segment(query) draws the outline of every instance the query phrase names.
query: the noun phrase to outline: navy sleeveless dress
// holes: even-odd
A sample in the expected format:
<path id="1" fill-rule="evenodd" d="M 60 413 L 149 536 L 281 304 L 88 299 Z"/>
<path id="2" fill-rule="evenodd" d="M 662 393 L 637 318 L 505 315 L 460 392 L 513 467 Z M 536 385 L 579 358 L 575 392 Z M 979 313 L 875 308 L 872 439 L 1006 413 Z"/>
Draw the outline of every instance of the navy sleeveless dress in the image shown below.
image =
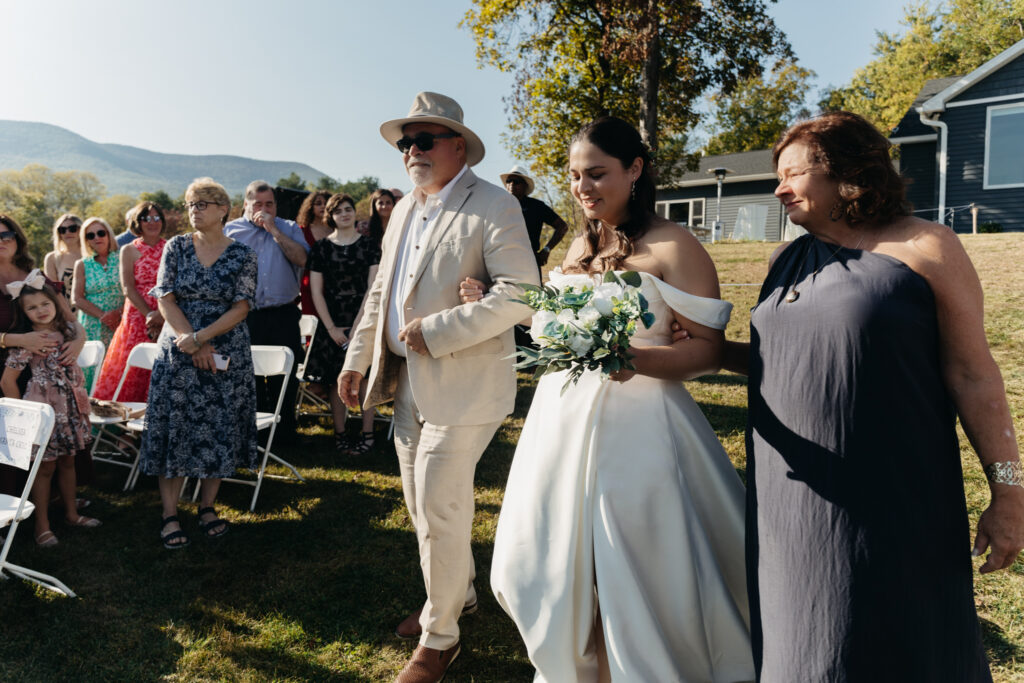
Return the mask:
<path id="1" fill-rule="evenodd" d="M 752 313 L 748 427 L 747 562 L 753 644 L 760 680 L 769 683 L 920 681 L 991 682 L 974 603 L 971 545 L 952 400 L 940 373 L 939 341 L 934 298 L 928 283 L 901 261 L 885 255 L 839 247 L 805 235 L 785 249 L 771 269 Z M 785 299 L 794 288 L 800 293 L 793 302 Z"/>

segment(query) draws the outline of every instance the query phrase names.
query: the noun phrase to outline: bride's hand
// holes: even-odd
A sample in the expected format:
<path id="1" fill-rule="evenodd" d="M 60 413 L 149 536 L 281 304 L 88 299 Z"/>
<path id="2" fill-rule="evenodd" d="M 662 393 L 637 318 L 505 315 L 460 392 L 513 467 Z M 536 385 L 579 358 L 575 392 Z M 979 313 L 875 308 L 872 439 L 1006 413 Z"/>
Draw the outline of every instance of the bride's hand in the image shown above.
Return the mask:
<path id="1" fill-rule="evenodd" d="M 482 299 L 487 289 L 485 284 L 481 281 L 471 277 L 467 277 L 464 281 L 460 282 L 459 287 L 459 296 L 463 303 L 469 303 Z"/>
<path id="2" fill-rule="evenodd" d="M 613 381 L 624 383 L 637 374 L 635 370 L 623 369 L 609 373 L 609 378 Z"/>

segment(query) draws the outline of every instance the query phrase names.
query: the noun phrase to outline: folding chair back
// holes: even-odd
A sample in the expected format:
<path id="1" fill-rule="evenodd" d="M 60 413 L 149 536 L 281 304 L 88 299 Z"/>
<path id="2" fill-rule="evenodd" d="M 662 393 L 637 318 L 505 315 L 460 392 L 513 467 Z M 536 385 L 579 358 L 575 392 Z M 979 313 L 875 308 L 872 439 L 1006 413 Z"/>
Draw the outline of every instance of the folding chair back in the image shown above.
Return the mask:
<path id="1" fill-rule="evenodd" d="M 263 479 L 268 476 L 275 478 L 293 478 L 305 481 L 296 468 L 275 454 L 271 450 L 277 425 L 280 420 L 281 412 L 288 381 L 282 381 L 274 413 L 257 412 L 257 429 L 261 431 L 265 429 L 270 430 L 264 447 L 260 447 L 262 458 L 255 480 L 232 478 L 223 478 L 222 482 L 239 483 L 254 486 L 254 492 L 249 510 L 254 511 Z M 255 377 L 283 376 L 286 378 L 292 373 L 294 365 L 294 354 L 291 349 L 285 346 L 263 346 L 259 345 L 251 347 Z M 293 477 L 282 477 L 265 474 L 269 458 L 291 470 Z M 198 482 L 193 495 L 193 501 L 198 497 L 200 488 Z"/>
<path id="2" fill-rule="evenodd" d="M 307 346 L 313 336 L 317 328 L 318 319 L 317 316 L 309 314 L 305 314 L 300 317 L 299 327 L 300 331 L 300 337 L 309 338 L 306 342 Z"/>
<path id="3" fill-rule="evenodd" d="M 145 342 L 137 345 L 132 349 L 126 362 L 126 365 L 113 396 L 114 401 L 118 399 L 130 368 L 138 368 L 147 370 L 151 370 L 159 353 L 159 344 L 150 342 Z"/>
<path id="4" fill-rule="evenodd" d="M 3 572 L 11 574 L 67 596 L 75 597 L 74 593 L 55 577 L 7 562 L 11 545 L 20 522 L 28 518 L 34 510 L 34 506 L 28 499 L 54 425 L 54 411 L 49 405 L 16 399 L 0 398 L 0 463 L 28 471 L 28 477 L 20 497 L 0 494 L 0 528 L 10 526 L 0 554 L 0 578 L 7 578 Z"/>
<path id="5" fill-rule="evenodd" d="M 92 460 L 129 468 L 129 473 L 124 486 L 124 491 L 133 488 L 138 478 L 139 453 L 136 442 L 126 437 L 128 432 L 141 432 L 142 418 L 124 419 L 113 417 L 99 417 L 92 415 L 89 420 L 97 429 L 92 449 Z M 118 400 L 130 369 L 135 368 L 151 370 L 159 353 L 159 344 L 146 342 L 135 346 L 130 352 L 118 384 L 113 395 L 113 400 Z M 126 402 L 125 405 L 136 413 L 146 407 L 143 403 Z"/>
<path id="6" fill-rule="evenodd" d="M 90 396 L 93 396 L 102 366 L 105 355 L 105 347 L 102 341 L 95 340 L 85 341 L 85 344 L 77 359 L 77 363 L 82 369 L 91 368 L 97 369 L 92 375 L 92 381 L 87 389 Z"/>

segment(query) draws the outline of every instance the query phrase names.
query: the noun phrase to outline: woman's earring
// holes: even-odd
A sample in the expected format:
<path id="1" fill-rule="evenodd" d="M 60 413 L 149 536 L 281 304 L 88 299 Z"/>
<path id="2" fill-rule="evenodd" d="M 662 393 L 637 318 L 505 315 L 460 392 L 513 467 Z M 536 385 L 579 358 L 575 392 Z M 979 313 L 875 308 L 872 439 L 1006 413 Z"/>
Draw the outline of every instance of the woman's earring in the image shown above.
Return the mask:
<path id="1" fill-rule="evenodd" d="M 636 195 L 635 188 L 636 180 L 634 180 L 631 185 L 631 199 L 634 200 L 636 199 Z"/>
<path id="2" fill-rule="evenodd" d="M 841 202 L 837 200 L 831 208 L 829 213 L 829 217 L 832 222 L 837 222 L 843 217 L 844 211 L 844 206 Z"/>

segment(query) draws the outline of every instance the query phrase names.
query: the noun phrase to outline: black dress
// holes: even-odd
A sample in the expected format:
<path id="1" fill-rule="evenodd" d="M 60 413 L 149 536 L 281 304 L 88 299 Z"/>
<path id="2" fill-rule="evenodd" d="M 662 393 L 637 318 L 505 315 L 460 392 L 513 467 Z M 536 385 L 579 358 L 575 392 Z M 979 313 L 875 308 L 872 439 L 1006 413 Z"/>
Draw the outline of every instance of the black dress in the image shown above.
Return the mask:
<path id="1" fill-rule="evenodd" d="M 762 682 L 991 681 L 974 604 L 970 537 L 952 400 L 941 376 L 938 330 L 933 293 L 925 280 L 900 261 L 889 256 L 829 245 L 807 234 L 784 251 L 770 271 L 751 318 L 751 352 L 749 377 L 747 563 L 755 660 Z M 800 295 L 794 302 L 784 300 L 794 284 Z"/>
<path id="2" fill-rule="evenodd" d="M 310 271 L 321 273 L 323 281 L 323 295 L 332 321 L 336 327 L 351 327 L 359 310 L 366 292 L 369 269 L 380 262 L 380 248 L 368 237 L 362 236 L 352 243 L 341 247 L 327 238 L 317 241 L 310 249 L 308 263 Z M 344 363 L 345 352 L 330 336 L 323 322 L 319 320 L 304 372 L 307 381 L 326 384 L 334 384 Z"/>

